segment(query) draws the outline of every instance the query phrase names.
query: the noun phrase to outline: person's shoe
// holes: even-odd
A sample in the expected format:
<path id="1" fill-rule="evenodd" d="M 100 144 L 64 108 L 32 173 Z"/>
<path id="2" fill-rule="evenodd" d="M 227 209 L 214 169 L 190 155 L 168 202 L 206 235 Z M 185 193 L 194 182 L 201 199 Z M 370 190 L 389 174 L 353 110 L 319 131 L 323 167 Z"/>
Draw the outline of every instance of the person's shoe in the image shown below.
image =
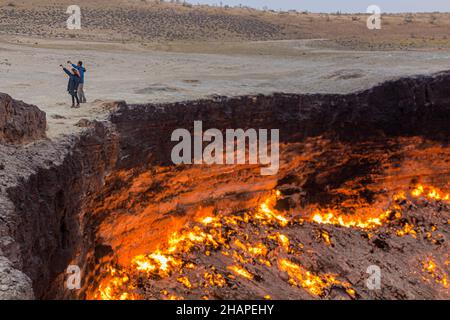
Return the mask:
<path id="1" fill-rule="evenodd" d="M 75 108 L 75 107 L 74 103 L 71 107 L 71 108 Z"/>
<path id="2" fill-rule="evenodd" d="M 77 104 L 76 108 L 80 108 L 80 104 Z"/>

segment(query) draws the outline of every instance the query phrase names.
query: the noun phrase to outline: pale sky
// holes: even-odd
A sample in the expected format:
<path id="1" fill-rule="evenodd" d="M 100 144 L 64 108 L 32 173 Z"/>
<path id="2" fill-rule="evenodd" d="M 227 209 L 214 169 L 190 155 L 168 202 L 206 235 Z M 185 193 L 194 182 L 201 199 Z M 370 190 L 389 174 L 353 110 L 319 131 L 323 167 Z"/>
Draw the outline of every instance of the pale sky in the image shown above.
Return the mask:
<path id="1" fill-rule="evenodd" d="M 188 2 L 195 4 L 199 3 L 206 4 L 218 4 L 222 3 L 234 6 L 240 4 L 261 9 L 262 7 L 266 6 L 272 9 L 281 9 L 286 10 L 290 9 L 303 10 L 307 10 L 311 12 L 337 12 L 337 11 L 353 13 L 358 12 L 366 12 L 367 7 L 371 5 L 376 5 L 380 7 L 383 12 L 432 12 L 436 11 L 445 12 L 450 12 L 450 0 L 369 0 L 316 0 L 188 0 Z"/>

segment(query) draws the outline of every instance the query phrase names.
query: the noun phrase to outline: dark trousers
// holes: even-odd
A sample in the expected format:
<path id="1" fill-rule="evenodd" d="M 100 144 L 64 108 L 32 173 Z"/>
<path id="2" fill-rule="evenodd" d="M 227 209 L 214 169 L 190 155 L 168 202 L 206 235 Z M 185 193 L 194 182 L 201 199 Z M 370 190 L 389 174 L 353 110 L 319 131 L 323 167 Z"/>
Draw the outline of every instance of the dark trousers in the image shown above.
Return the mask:
<path id="1" fill-rule="evenodd" d="M 72 104 L 75 105 L 75 100 L 77 103 L 78 106 L 79 104 L 79 99 L 77 95 L 77 93 L 73 93 L 75 94 L 71 94 L 72 98 Z"/>

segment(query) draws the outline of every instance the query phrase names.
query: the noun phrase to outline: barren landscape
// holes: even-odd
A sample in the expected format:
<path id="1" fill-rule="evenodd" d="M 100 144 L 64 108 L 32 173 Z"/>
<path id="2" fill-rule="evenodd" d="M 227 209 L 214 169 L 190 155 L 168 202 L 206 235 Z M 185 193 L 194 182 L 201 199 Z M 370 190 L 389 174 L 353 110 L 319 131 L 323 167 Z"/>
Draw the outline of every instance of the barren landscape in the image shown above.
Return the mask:
<path id="1" fill-rule="evenodd" d="M 0 1 L 0 220 L 0 299 L 448 299 L 450 192 L 449 122 L 450 118 L 450 13 L 382 14 L 382 30 L 367 30 L 367 15 L 357 14 L 259 11 L 255 9 L 178 5 L 148 1 L 78 1 L 82 11 L 82 30 L 66 30 L 68 0 L 8 1 Z M 170 162 L 171 132 L 178 127 L 191 129 L 194 120 L 203 120 L 207 128 L 278 128 L 281 132 L 280 172 L 271 177 L 259 176 L 259 165 L 214 166 L 176 165 Z M 58 64 L 82 59 L 87 70 L 85 89 L 88 101 L 79 108 L 70 108 L 66 79 Z M 78 265 L 83 273 L 81 290 L 70 290 L 65 284 L 67 266 Z M 382 275 L 382 289 L 370 290 L 366 284 L 368 266 L 379 265 Z"/>

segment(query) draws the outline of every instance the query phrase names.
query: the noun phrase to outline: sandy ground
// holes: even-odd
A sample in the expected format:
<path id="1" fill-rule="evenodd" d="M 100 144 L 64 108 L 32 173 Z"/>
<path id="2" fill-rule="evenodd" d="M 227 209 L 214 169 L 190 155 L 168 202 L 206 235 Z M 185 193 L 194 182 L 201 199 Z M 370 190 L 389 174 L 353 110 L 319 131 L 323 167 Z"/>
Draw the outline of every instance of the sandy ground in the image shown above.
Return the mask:
<path id="1" fill-rule="evenodd" d="M 49 125 L 48 136 L 52 138 L 76 130 L 73 125 L 81 118 L 101 117 L 105 113 L 99 106 L 103 101 L 125 100 L 129 103 L 143 103 L 177 101 L 220 95 L 268 94 L 274 92 L 303 93 L 343 93 L 367 88 L 383 80 L 406 75 L 430 73 L 450 68 L 450 51 L 412 51 L 404 52 L 348 51 L 311 47 L 312 40 L 253 42 L 236 44 L 234 51 L 228 48 L 225 54 L 207 54 L 157 51 L 138 45 L 97 42 L 78 42 L 74 40 L 37 40 L 29 38 L 20 38 L 20 44 L 13 44 L 18 39 L 9 37 L 0 42 L 0 90 L 20 100 L 37 105 L 47 112 Z M 66 92 L 67 78 L 58 66 L 68 60 L 77 61 L 84 60 L 87 69 L 85 89 L 89 102 L 80 109 L 70 109 L 70 98 Z"/>

